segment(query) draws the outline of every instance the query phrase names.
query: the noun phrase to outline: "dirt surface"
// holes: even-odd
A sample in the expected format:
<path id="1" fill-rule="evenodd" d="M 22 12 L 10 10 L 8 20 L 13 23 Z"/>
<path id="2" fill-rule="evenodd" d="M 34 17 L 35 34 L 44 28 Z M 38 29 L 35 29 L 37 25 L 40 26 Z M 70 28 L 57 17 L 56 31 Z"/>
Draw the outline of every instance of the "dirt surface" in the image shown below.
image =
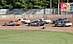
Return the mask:
<path id="1" fill-rule="evenodd" d="M 47 27 L 46 29 L 42 29 L 42 26 L 37 27 L 35 26 L 25 26 L 25 24 L 20 26 L 1 26 L 1 25 L 10 21 L 10 19 L 0 19 L 0 30 L 36 30 L 49 31 L 54 31 L 67 32 L 73 32 L 73 26 L 69 27 L 54 27 L 53 28 L 54 24 L 47 24 L 43 25 Z M 73 18 L 68 19 L 73 23 Z M 35 17 L 34 19 L 30 19 L 31 21 L 36 20 L 37 20 Z M 54 20 L 54 19 L 53 18 L 53 20 Z"/>

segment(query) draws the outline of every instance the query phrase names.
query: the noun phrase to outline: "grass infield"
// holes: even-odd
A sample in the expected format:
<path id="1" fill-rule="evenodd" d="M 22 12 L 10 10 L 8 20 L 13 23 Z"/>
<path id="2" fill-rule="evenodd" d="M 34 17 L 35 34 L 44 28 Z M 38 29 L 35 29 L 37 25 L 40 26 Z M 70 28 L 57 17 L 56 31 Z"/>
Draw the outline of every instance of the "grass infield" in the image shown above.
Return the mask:
<path id="1" fill-rule="evenodd" d="M 67 33 L 63 32 L 56 32 L 42 31 L 23 31 L 9 30 L 0 30 L 0 44 L 73 44 L 73 33 L 68 33 L 66 32 Z"/>

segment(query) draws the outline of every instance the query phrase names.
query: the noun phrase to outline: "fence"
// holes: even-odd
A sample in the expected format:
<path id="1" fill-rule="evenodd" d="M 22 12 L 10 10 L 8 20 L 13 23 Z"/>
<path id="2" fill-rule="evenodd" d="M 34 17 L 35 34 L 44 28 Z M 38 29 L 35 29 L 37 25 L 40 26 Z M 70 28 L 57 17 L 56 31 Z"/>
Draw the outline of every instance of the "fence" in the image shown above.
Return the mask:
<path id="1" fill-rule="evenodd" d="M 0 9 L 0 14 L 16 14 L 14 15 L 19 14 L 49 14 L 54 13 L 52 14 L 57 14 L 57 9 L 55 8 L 51 9 L 47 8 L 43 9 L 30 9 L 26 10 L 14 9 L 11 11 L 8 10 L 10 9 Z M 50 10 L 51 10 L 51 11 L 50 12 Z"/>
<path id="2" fill-rule="evenodd" d="M 56 8 L 48 9 L 50 8 L 46 8 L 44 9 L 30 9 L 26 10 L 14 9 L 11 11 L 8 10 L 10 9 L 0 9 L 0 14 L 15 14 L 16 16 L 16 14 L 20 15 L 21 14 L 22 15 L 23 14 L 27 15 L 25 14 L 49 14 L 50 16 L 51 12 L 53 14 L 58 14 L 58 9 Z M 73 11 L 69 11 L 71 12 L 62 12 L 59 14 L 65 14 L 63 15 L 68 14 L 73 14 Z"/>

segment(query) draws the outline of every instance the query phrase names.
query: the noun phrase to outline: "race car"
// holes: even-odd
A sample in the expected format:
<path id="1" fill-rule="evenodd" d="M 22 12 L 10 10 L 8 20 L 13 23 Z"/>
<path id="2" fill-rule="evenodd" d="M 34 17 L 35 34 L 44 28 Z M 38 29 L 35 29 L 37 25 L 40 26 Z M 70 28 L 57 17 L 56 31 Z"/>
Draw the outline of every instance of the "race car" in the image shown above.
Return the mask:
<path id="1" fill-rule="evenodd" d="M 25 18 L 22 18 L 17 20 L 25 24 L 30 23 L 30 20 Z"/>
<path id="2" fill-rule="evenodd" d="M 15 21 L 11 21 L 8 23 L 6 23 L 1 26 L 19 26 L 23 23 L 21 22 Z"/>
<path id="3" fill-rule="evenodd" d="M 28 22 L 28 26 L 43 26 L 44 24 L 44 22 L 42 21 L 37 20 L 29 23 Z"/>
<path id="4" fill-rule="evenodd" d="M 60 18 L 58 19 L 53 21 L 52 24 L 54 24 L 61 21 L 66 20 L 68 19 L 66 18 Z"/>
<path id="5" fill-rule="evenodd" d="M 53 22 L 49 19 L 43 18 L 39 19 L 40 20 L 46 22 L 46 24 L 51 23 Z"/>
<path id="6" fill-rule="evenodd" d="M 71 22 L 67 20 L 63 20 L 63 21 L 58 22 L 54 25 L 57 27 L 68 27 L 72 26 L 72 23 Z"/>

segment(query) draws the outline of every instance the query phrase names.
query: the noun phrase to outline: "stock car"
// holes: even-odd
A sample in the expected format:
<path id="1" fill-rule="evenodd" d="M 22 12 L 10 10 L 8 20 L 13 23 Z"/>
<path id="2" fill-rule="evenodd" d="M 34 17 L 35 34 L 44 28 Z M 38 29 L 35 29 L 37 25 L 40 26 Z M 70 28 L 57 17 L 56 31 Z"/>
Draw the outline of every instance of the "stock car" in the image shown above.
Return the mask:
<path id="1" fill-rule="evenodd" d="M 25 18 L 22 18 L 17 20 L 25 24 L 30 23 L 30 20 Z"/>
<path id="2" fill-rule="evenodd" d="M 45 22 L 46 24 L 51 23 L 53 22 L 49 19 L 43 18 L 40 18 L 42 19 L 38 19 Z"/>
<path id="3" fill-rule="evenodd" d="M 38 20 L 28 23 L 28 26 L 42 26 L 46 23 L 45 22 Z"/>
<path id="4" fill-rule="evenodd" d="M 15 21 L 11 21 L 2 25 L 3 26 L 19 26 L 23 23 L 21 22 Z"/>
<path id="5" fill-rule="evenodd" d="M 58 19 L 53 21 L 52 24 L 54 24 L 61 21 L 66 20 L 68 19 L 66 18 L 60 18 Z"/>
<path id="6" fill-rule="evenodd" d="M 73 24 L 68 20 L 63 20 L 58 22 L 54 25 L 57 27 L 69 27 Z"/>

